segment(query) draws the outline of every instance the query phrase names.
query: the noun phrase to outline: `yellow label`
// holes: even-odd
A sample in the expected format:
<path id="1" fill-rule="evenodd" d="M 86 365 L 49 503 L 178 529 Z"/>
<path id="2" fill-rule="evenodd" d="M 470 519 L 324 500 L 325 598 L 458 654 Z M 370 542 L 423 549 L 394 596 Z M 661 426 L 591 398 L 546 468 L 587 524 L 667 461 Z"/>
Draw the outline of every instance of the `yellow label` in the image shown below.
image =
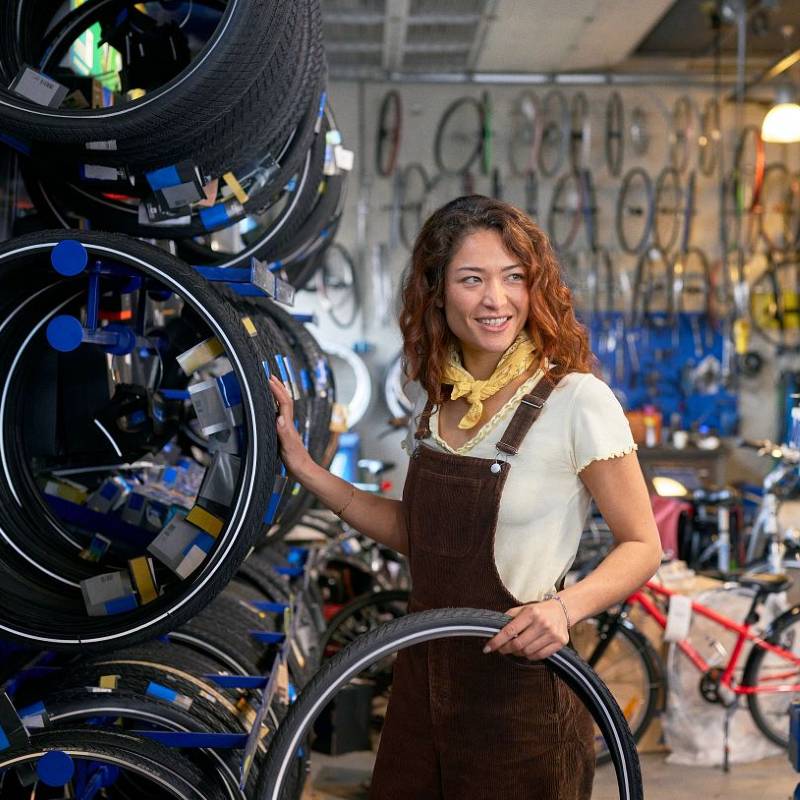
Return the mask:
<path id="1" fill-rule="evenodd" d="M 247 334 L 251 337 L 257 336 L 257 330 L 254 324 L 249 316 L 244 316 L 241 321 L 244 328 Z"/>
<path id="2" fill-rule="evenodd" d="M 187 375 L 191 375 L 197 370 L 205 366 L 213 361 L 217 357 L 223 353 L 223 349 L 222 345 L 216 337 L 212 337 L 203 341 L 176 357 L 177 360 L 183 372 Z"/>
<path id="3" fill-rule="evenodd" d="M 276 693 L 280 702 L 287 705 L 289 701 L 289 675 L 288 666 L 285 660 L 281 660 L 278 667 L 276 686 Z"/>
<path id="4" fill-rule="evenodd" d="M 100 677 L 98 684 L 100 688 L 107 689 L 115 690 L 117 688 L 119 675 L 105 675 Z"/>
<path id="5" fill-rule="evenodd" d="M 186 516 L 186 521 L 194 525 L 215 538 L 220 534 L 224 525 L 224 521 L 199 506 L 194 506 Z"/>
<path id="6" fill-rule="evenodd" d="M 331 432 L 342 433 L 347 432 L 348 428 L 347 414 L 347 406 L 341 403 L 333 403 L 331 418 L 329 429 Z"/>
<path id="7" fill-rule="evenodd" d="M 54 496 L 58 497 L 78 505 L 84 505 L 88 497 L 88 490 L 70 482 L 60 481 L 48 481 L 45 488 L 45 493 Z"/>
<path id="8" fill-rule="evenodd" d="M 129 560 L 129 567 L 134 584 L 143 605 L 156 599 L 158 595 L 158 591 L 156 586 L 152 560 L 147 557 L 144 556 Z"/>
<path id="9" fill-rule="evenodd" d="M 242 204 L 244 204 L 249 200 L 249 196 L 236 178 L 231 172 L 227 172 L 222 176 L 225 183 L 232 191 L 237 200 Z"/>

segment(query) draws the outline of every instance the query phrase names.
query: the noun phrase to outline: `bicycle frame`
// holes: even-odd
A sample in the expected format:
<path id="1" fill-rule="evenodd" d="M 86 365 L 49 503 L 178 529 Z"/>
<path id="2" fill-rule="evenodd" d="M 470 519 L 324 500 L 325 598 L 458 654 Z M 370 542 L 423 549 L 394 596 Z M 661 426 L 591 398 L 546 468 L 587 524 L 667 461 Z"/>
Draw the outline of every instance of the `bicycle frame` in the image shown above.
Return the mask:
<path id="1" fill-rule="evenodd" d="M 698 614 L 737 634 L 737 639 L 720 679 L 720 685 L 724 686 L 737 695 L 748 695 L 760 693 L 800 692 L 800 683 L 783 683 L 788 680 L 798 681 L 800 674 L 800 657 L 783 648 L 766 641 L 753 632 L 748 622 L 741 624 L 697 602 L 692 601 L 691 606 L 693 614 Z M 756 686 L 744 686 L 734 682 L 734 672 L 739 661 L 746 641 L 751 641 L 754 646 L 762 648 L 786 661 L 793 669 L 769 677 L 768 681 Z M 666 628 L 667 617 L 650 596 L 640 589 L 628 598 L 625 605 L 639 604 L 648 615 L 656 621 L 662 629 Z M 675 643 L 701 673 L 707 672 L 711 668 L 687 638 Z M 644 587 L 652 593 L 668 599 L 679 593 L 649 581 Z"/>

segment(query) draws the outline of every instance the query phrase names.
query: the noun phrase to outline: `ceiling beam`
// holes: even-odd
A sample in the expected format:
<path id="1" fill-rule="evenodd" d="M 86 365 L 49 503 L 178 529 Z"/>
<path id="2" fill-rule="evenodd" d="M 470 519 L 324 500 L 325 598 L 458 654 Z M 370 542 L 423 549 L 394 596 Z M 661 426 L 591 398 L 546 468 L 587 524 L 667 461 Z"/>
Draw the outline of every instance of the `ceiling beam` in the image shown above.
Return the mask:
<path id="1" fill-rule="evenodd" d="M 410 0 L 387 0 L 384 27 L 383 54 L 383 68 L 387 70 L 396 70 L 401 69 L 404 55 L 410 7 Z"/>
<path id="2" fill-rule="evenodd" d="M 499 0 L 488 0 L 485 5 L 478 24 L 471 49 L 467 57 L 467 69 L 474 70 L 482 53 L 491 24 L 496 20 L 496 12 Z"/>

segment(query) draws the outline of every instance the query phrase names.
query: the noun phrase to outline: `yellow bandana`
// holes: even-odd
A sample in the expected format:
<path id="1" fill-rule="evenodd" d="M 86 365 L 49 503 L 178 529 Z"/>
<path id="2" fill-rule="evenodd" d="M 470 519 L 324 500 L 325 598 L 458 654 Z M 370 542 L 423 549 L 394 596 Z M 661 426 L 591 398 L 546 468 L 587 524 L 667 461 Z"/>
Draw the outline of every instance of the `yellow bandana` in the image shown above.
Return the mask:
<path id="1" fill-rule="evenodd" d="M 483 412 L 483 405 L 482 401 L 492 396 L 498 391 L 530 368 L 534 361 L 533 346 L 529 335 L 523 330 L 502 356 L 491 376 L 485 380 L 476 380 L 462 365 L 456 348 L 451 349 L 449 361 L 445 367 L 442 382 L 453 386 L 451 400 L 465 396 L 471 407 L 458 424 L 459 429 L 465 430 L 474 427 L 480 419 Z"/>

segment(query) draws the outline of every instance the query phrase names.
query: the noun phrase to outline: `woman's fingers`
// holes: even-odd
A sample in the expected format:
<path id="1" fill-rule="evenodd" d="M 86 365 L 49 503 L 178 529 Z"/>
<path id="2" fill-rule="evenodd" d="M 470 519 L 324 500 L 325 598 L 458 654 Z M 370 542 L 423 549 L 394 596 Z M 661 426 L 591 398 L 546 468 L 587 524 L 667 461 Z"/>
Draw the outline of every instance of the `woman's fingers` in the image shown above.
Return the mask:
<path id="1" fill-rule="evenodd" d="M 293 418 L 293 401 L 291 396 L 282 382 L 275 376 L 270 376 L 269 381 L 271 390 L 277 402 L 279 410 L 278 425 L 282 427 L 285 420 Z"/>

